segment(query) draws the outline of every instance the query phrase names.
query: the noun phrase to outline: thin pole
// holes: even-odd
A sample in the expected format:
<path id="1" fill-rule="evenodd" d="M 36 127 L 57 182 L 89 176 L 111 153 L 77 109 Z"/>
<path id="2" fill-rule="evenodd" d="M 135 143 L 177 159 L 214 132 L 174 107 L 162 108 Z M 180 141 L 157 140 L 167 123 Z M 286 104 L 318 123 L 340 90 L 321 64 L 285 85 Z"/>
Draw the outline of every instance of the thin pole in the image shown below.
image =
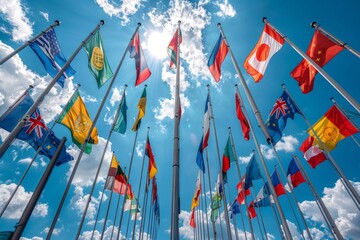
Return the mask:
<path id="1" fill-rule="evenodd" d="M 129 216 L 127 220 L 127 225 L 125 235 L 125 239 L 127 239 L 129 226 L 130 224 L 130 219 L 131 217 L 129 212 Z"/>
<path id="2" fill-rule="evenodd" d="M 105 229 L 107 224 L 108 216 L 112 200 L 113 193 L 113 189 L 110 190 L 110 195 L 108 204 L 105 216 L 103 227 L 101 232 L 101 236 L 100 239 L 102 240 L 104 236 Z M 112 185 L 112 189 L 113 187 L 113 185 L 115 181 L 114 181 Z"/>
<path id="3" fill-rule="evenodd" d="M 210 171 L 208 157 L 208 151 L 206 147 L 205 151 L 206 149 L 206 160 L 208 176 L 208 181 L 210 196 L 210 205 L 211 203 L 210 207 L 212 213 L 213 199 L 212 193 L 211 180 Z M 214 240 L 218 239 L 217 238 L 216 228 L 215 221 L 212 217 L 210 217 L 211 219 L 212 224 L 213 228 Z"/>
<path id="4" fill-rule="evenodd" d="M 22 232 L 23 232 L 32 213 L 35 207 L 37 202 L 40 197 L 42 192 L 45 187 L 47 182 L 54 167 L 58 157 L 65 143 L 66 139 L 67 138 L 63 137 L 56 151 L 48 165 L 36 188 L 27 205 L 23 212 L 23 213 L 19 221 L 15 226 L 15 230 L 11 238 L 11 240 L 18 240 L 21 236 Z"/>
<path id="5" fill-rule="evenodd" d="M 112 239 L 115 227 L 116 219 L 117 219 L 117 215 L 119 207 L 120 199 L 121 199 L 121 195 L 119 194 L 118 193 L 118 198 L 116 206 L 116 209 L 113 222 L 112 230 L 110 238 L 110 240 Z M 124 167 L 124 172 L 126 172 L 126 167 Z M 121 186 L 120 191 L 121 192 L 123 186 Z M 105 185 L 104 183 L 104 187 L 105 189 Z"/>
<path id="6" fill-rule="evenodd" d="M 208 219 L 209 221 L 207 210 L 207 208 L 208 204 L 207 206 L 206 193 L 206 186 L 205 177 L 203 172 L 201 172 L 203 184 L 202 183 L 203 189 L 203 194 L 204 192 L 202 199 L 205 210 L 206 223 L 207 227 L 207 231 L 208 239 L 210 239 L 210 233 Z M 211 189 L 210 190 L 211 192 Z"/>
<path id="7" fill-rule="evenodd" d="M 148 204 L 148 200 L 149 184 L 149 171 L 147 171 L 146 179 L 145 192 L 143 199 L 144 207 L 143 212 L 143 216 L 141 220 L 140 227 L 140 239 L 142 239 L 144 229 L 146 220 L 147 208 Z"/>
<path id="8" fill-rule="evenodd" d="M 179 168 L 180 164 L 179 160 L 179 137 L 180 139 L 179 132 L 180 115 L 179 108 L 179 99 L 180 77 L 180 27 L 181 21 L 178 21 L 177 38 L 178 36 L 177 43 L 176 77 L 175 90 L 175 101 L 174 132 L 174 140 L 173 163 L 172 194 L 172 201 L 171 224 L 171 240 L 179 240 L 179 219 L 178 215 L 180 212 L 179 184 Z"/>
<path id="9" fill-rule="evenodd" d="M 153 231 L 152 230 L 152 221 L 153 217 L 152 219 L 153 210 L 152 205 L 150 200 L 150 211 L 148 221 L 147 236 L 146 240 L 147 238 L 148 240 L 149 232 Z"/>
<path id="10" fill-rule="evenodd" d="M 352 53 L 359 58 L 360 58 L 360 53 L 353 48 L 351 47 L 346 43 L 340 40 L 322 28 L 315 22 L 313 22 L 309 25 L 314 28 L 320 31 L 328 37 L 329 37 L 338 44 L 346 48 L 347 49 Z"/>
<path id="11" fill-rule="evenodd" d="M 267 235 L 265 226 L 262 218 L 262 214 L 260 208 L 258 208 L 258 212 L 260 216 L 262 222 L 262 226 L 264 231 L 264 234 L 263 232 L 260 224 L 259 217 L 256 217 L 256 218 L 258 225 L 261 235 L 262 239 L 264 239 L 264 235 L 267 240 Z M 251 191 L 251 194 L 254 200 L 257 198 L 254 195 L 255 188 L 253 187 L 252 186 L 253 191 Z M 255 212 L 256 212 L 255 206 L 254 208 Z"/>
<path id="12" fill-rule="evenodd" d="M 239 240 L 238 237 L 238 232 L 236 220 L 236 215 L 233 215 L 233 219 L 232 217 L 235 233 L 235 239 L 238 240 Z M 230 197 L 230 189 L 229 184 L 227 184 L 228 192 L 228 199 L 232 199 Z M 233 203 L 229 204 L 227 209 L 225 210 L 229 212 L 229 208 L 230 206 L 231 215 L 232 213 L 232 204 Z"/>
<path id="13" fill-rule="evenodd" d="M 218 215 L 220 215 L 218 219 L 217 219 L 219 222 L 220 231 L 222 239 L 224 239 L 223 228 L 222 227 L 221 214 Z M 220 213 L 221 206 L 220 205 L 219 212 Z"/>
<path id="14" fill-rule="evenodd" d="M 17 103 L 22 100 L 22 99 L 25 95 L 30 93 L 30 92 L 34 87 L 33 85 L 29 85 L 27 89 L 11 104 L 8 108 L 0 117 L 0 120 L 6 113 L 7 115 L 8 111 L 10 111 L 11 108 Z"/>
<path id="15" fill-rule="evenodd" d="M 0 61 L 0 65 L 2 65 L 4 63 L 16 54 L 32 43 L 32 42 L 36 40 L 41 36 L 46 33 L 50 29 L 60 25 L 60 22 L 57 20 L 55 20 L 55 22 L 36 36 L 30 40 L 29 40 L 26 42 L 21 46 L 5 57 Z"/>
<path id="16" fill-rule="evenodd" d="M 100 22 L 95 28 L 85 39 L 75 51 L 71 56 L 69 59 L 59 71 L 53 79 L 40 95 L 38 98 L 23 116 L 21 121 L 19 121 L 15 127 L 8 136 L 3 142 L 0 146 L 0 158 L 1 158 L 8 148 L 27 122 L 30 117 L 36 109 L 37 109 L 51 89 L 56 83 L 58 79 L 59 79 L 81 49 L 92 36 L 100 27 L 100 26 L 104 24 L 105 23 L 102 19 Z"/>

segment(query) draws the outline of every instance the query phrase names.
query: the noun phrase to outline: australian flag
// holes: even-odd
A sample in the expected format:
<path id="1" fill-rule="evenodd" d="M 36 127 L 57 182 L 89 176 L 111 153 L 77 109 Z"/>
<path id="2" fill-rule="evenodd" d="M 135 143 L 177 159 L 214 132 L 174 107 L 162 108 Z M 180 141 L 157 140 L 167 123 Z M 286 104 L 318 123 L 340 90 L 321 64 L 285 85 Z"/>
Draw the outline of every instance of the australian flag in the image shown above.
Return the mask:
<path id="1" fill-rule="evenodd" d="M 282 132 L 286 125 L 288 117 L 289 118 L 294 119 L 294 115 L 297 113 L 302 115 L 301 111 L 299 109 L 295 103 L 288 95 L 286 91 L 284 91 L 281 96 L 277 99 L 271 111 L 270 112 L 266 125 L 268 132 L 272 139 L 272 143 L 275 145 L 280 140 L 282 136 Z"/>
<path id="2" fill-rule="evenodd" d="M 67 61 L 64 56 L 60 48 L 54 29 L 50 29 L 50 30 L 46 32 L 36 40 L 30 44 L 30 46 L 39 58 L 49 75 L 54 78 Z M 70 67 L 69 65 L 57 82 L 61 87 L 64 87 L 65 78 L 69 78 L 75 74 L 75 70 Z"/>
<path id="3" fill-rule="evenodd" d="M 60 141 L 54 134 L 54 132 L 50 129 L 48 129 L 45 123 L 40 114 L 40 111 L 37 109 L 31 116 L 27 122 L 24 127 L 20 132 L 17 137 L 19 139 L 25 141 L 29 144 L 36 150 L 40 149 L 39 153 L 46 156 L 51 159 L 59 145 Z M 33 104 L 33 100 L 30 95 L 26 93 L 13 104 L 0 118 L 0 128 L 2 128 L 9 132 L 13 130 L 21 118 Z M 56 163 L 57 166 L 69 161 L 73 160 L 73 157 L 66 152 L 65 145 L 61 151 Z"/>

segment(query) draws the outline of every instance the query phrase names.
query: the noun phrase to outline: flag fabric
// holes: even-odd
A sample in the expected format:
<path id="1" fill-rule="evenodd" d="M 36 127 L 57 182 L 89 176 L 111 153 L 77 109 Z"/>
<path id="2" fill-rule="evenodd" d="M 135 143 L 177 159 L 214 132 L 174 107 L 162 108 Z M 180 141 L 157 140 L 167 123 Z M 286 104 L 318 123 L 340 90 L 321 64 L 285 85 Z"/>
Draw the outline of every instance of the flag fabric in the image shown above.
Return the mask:
<path id="1" fill-rule="evenodd" d="M 221 199 L 221 195 L 217 192 L 215 192 L 211 206 L 211 217 L 212 221 L 215 221 L 219 216 L 220 203 Z"/>
<path id="2" fill-rule="evenodd" d="M 286 194 L 283 184 L 282 184 L 278 174 L 276 170 L 275 169 L 271 176 L 271 181 L 273 185 L 277 196 L 282 196 L 280 195 Z"/>
<path id="3" fill-rule="evenodd" d="M 237 192 L 238 190 L 237 200 L 239 204 L 244 204 L 245 202 L 245 197 L 249 195 L 250 195 L 250 188 L 249 188 L 245 190 L 244 188 L 246 175 L 244 175 L 241 180 L 237 185 Z"/>
<path id="4" fill-rule="evenodd" d="M 39 58 L 48 74 L 53 78 L 54 78 L 64 65 L 67 61 L 62 52 L 56 36 L 55 30 L 52 28 L 41 35 L 41 36 L 29 45 Z M 72 76 L 76 73 L 74 69 L 69 65 L 64 72 L 56 82 L 62 87 L 64 87 L 65 78 L 68 78 Z"/>
<path id="5" fill-rule="evenodd" d="M 217 178 L 216 184 L 215 187 L 217 192 L 221 195 L 223 191 L 223 186 L 221 182 L 220 172 L 221 173 L 222 173 L 223 182 L 224 186 L 227 182 L 227 176 L 225 172 L 221 171 L 219 171 Z"/>
<path id="6" fill-rule="evenodd" d="M 251 202 L 248 207 L 248 212 L 250 220 L 251 219 L 255 218 L 257 216 L 256 213 L 254 206 L 254 201 L 251 201 Z"/>
<path id="7" fill-rule="evenodd" d="M 338 45 L 319 31 L 320 30 L 315 30 L 313 37 L 310 43 L 306 53 L 315 63 L 321 67 L 325 66 L 327 63 L 341 51 L 345 48 L 342 46 Z M 307 60 L 303 59 L 295 68 L 290 74 L 298 83 L 301 89 L 304 94 L 311 92 L 313 88 L 315 75 L 317 74 L 317 71 Z"/>
<path id="8" fill-rule="evenodd" d="M 249 132 L 250 134 L 250 127 L 248 121 L 245 116 L 243 112 L 242 111 L 241 106 L 240 97 L 238 92 L 237 91 L 235 95 L 236 109 L 236 113 L 237 117 L 239 120 L 241 125 L 242 131 L 244 138 L 246 141 L 250 139 Z"/>
<path id="9" fill-rule="evenodd" d="M 231 162 L 233 162 L 235 161 L 230 139 L 230 137 L 229 135 L 227 142 L 226 147 L 225 147 L 222 159 L 222 170 L 223 172 L 227 172 L 230 167 Z"/>
<path id="10" fill-rule="evenodd" d="M 131 210 L 131 207 L 133 202 L 136 203 L 136 199 L 134 198 L 132 199 L 128 197 L 130 196 L 126 195 L 125 196 L 126 201 L 125 199 L 124 210 L 124 212 Z"/>
<path id="11" fill-rule="evenodd" d="M 256 180 L 262 178 L 262 176 L 257 162 L 255 158 L 255 155 L 253 154 L 246 168 L 245 183 L 245 187 L 244 185 L 245 190 L 246 190 L 253 186 L 252 181 L 252 180 Z"/>
<path id="12" fill-rule="evenodd" d="M 0 240 L 10 240 L 14 232 L 12 231 L 1 231 L 0 234 Z"/>
<path id="13" fill-rule="evenodd" d="M 136 74 L 136 78 L 135 85 L 136 86 L 142 83 L 150 77 L 151 73 L 149 69 L 146 61 L 144 55 L 142 48 L 140 44 L 139 32 L 137 31 L 135 35 L 130 44 L 129 53 L 130 51 L 130 57 L 135 59 Z"/>
<path id="14" fill-rule="evenodd" d="M 229 205 L 229 211 L 231 212 L 230 217 L 231 218 L 233 218 L 233 216 L 241 212 L 240 210 L 240 206 L 238 202 L 237 203 L 237 199 L 236 198 L 230 207 Z"/>
<path id="15" fill-rule="evenodd" d="M 91 72 L 95 78 L 97 82 L 99 88 L 105 84 L 107 80 L 111 78 L 113 75 L 113 73 L 108 62 L 102 42 L 102 38 L 101 37 L 100 32 L 98 29 L 85 45 L 85 50 L 88 56 L 88 66 Z"/>
<path id="16" fill-rule="evenodd" d="M 128 108 L 126 102 L 126 97 L 124 93 L 124 99 L 122 103 L 120 111 L 117 120 L 116 118 L 116 122 L 113 128 L 113 131 L 118 132 L 122 134 L 125 134 L 127 126 L 127 110 Z"/>
<path id="17" fill-rule="evenodd" d="M 59 117 L 58 122 L 65 126 L 71 131 L 72 136 L 72 140 L 80 149 L 85 141 L 88 133 L 92 124 L 92 120 L 91 120 L 87 110 L 81 97 L 78 91 L 76 91 L 73 96 L 65 107 L 63 113 Z M 92 144 L 98 144 L 98 133 L 96 128 L 94 127 L 91 133 L 90 137 L 88 141 L 85 149 L 85 153 L 89 154 L 92 149 Z"/>
<path id="18" fill-rule="evenodd" d="M 178 33 L 178 30 L 177 30 L 174 35 L 169 44 L 167 48 L 167 52 L 170 58 L 170 68 L 174 67 L 172 66 L 176 67 L 178 66 L 177 59 L 178 49 L 177 44 L 178 46 L 178 34 L 180 35 L 179 38 L 179 42 L 180 40 L 179 46 L 182 42 L 182 38 L 181 29 Z"/>
<path id="19" fill-rule="evenodd" d="M 295 103 L 288 95 L 286 91 L 284 91 L 281 96 L 277 99 L 272 109 L 269 114 L 268 121 L 267 119 L 266 125 L 268 132 L 272 139 L 273 144 L 276 145 L 277 141 L 278 143 L 282 137 L 282 132 L 286 125 L 288 118 L 292 119 L 293 120 L 296 113 L 301 114 L 302 116 L 301 112 Z"/>
<path id="20" fill-rule="evenodd" d="M 304 154 L 304 157 L 311 167 L 314 168 L 321 163 L 327 159 L 325 153 L 320 149 L 318 144 L 315 140 L 313 136 L 309 136 L 302 144 L 300 148 L 300 152 L 301 150 Z"/>
<path id="21" fill-rule="evenodd" d="M 149 138 L 147 135 L 147 140 L 146 144 L 145 155 L 148 156 L 149 160 L 148 169 L 149 174 L 149 178 L 152 179 L 156 174 L 158 170 L 157 169 L 156 163 L 154 157 L 150 143 Z"/>
<path id="22" fill-rule="evenodd" d="M 139 128 L 141 124 L 141 119 L 145 116 L 146 106 L 147 99 L 146 96 L 146 87 L 145 87 L 138 103 L 138 108 L 139 110 L 137 118 L 132 128 L 132 131 L 137 131 Z"/>
<path id="23" fill-rule="evenodd" d="M 289 164 L 287 171 L 287 177 L 289 184 L 291 188 L 292 189 L 296 187 L 301 184 L 301 183 L 306 182 L 303 176 L 294 159 L 295 158 L 292 158 Z"/>
<path id="24" fill-rule="evenodd" d="M 219 38 L 210 56 L 207 64 L 211 73 L 215 79 L 216 83 L 220 81 L 221 73 L 221 65 L 226 57 L 226 56 L 228 52 L 228 48 L 224 40 L 223 39 L 221 34 L 220 34 Z"/>
<path id="25" fill-rule="evenodd" d="M 210 120 L 211 114 L 210 101 L 210 97 L 208 93 L 205 106 L 204 116 L 203 131 L 203 149 L 205 149 L 208 145 L 208 141 L 210 133 Z"/>
<path id="26" fill-rule="evenodd" d="M 271 205 L 273 201 L 272 196 L 271 196 L 269 188 L 267 183 L 264 184 L 266 185 L 263 185 L 256 197 L 255 201 L 254 202 L 254 206 L 258 208 L 261 207 L 266 207 L 271 206 Z"/>
<path id="27" fill-rule="evenodd" d="M 152 178 L 152 204 L 154 204 L 154 203 L 157 199 L 157 188 L 156 177 Z"/>
<path id="28" fill-rule="evenodd" d="M 262 34 L 255 47 L 246 59 L 244 63 L 244 67 L 248 73 L 254 78 L 255 82 L 259 82 L 263 77 L 266 70 L 268 64 L 271 58 L 276 52 L 280 50 L 284 43 L 284 39 L 273 29 L 267 24 L 265 24 Z"/>
<path id="29" fill-rule="evenodd" d="M 196 228 L 195 215 L 194 216 L 195 210 L 196 209 L 192 209 L 192 213 L 190 219 L 190 225 L 192 228 Z"/>
<path id="30" fill-rule="evenodd" d="M 129 183 L 126 190 L 127 178 L 127 177 L 120 166 L 115 156 L 116 155 L 113 155 L 110 166 L 107 179 L 105 185 L 105 189 L 113 191 L 118 193 L 122 195 L 126 194 L 132 196 L 132 191 L 131 186 Z"/>
<path id="31" fill-rule="evenodd" d="M 46 156 L 51 159 L 55 153 L 61 141 L 57 138 L 52 130 L 47 127 L 40 113 L 39 109 L 36 109 L 34 113 L 30 117 L 23 128 L 15 138 L 25 141 L 35 149 L 36 151 L 40 149 L 39 154 Z M 0 118 L 0 127 L 9 132 L 10 132 L 15 128 L 17 124 L 26 113 L 33 104 L 33 100 L 29 94 L 30 93 L 26 93 L 13 104 Z M 73 157 L 66 152 L 66 146 L 64 145 L 61 150 L 55 164 L 58 166 L 69 161 L 73 160 Z"/>
<path id="32" fill-rule="evenodd" d="M 204 151 L 203 144 L 203 136 L 200 142 L 196 158 L 196 162 L 202 172 L 205 173 L 205 168 L 203 154 L 203 149 Z"/>
<path id="33" fill-rule="evenodd" d="M 201 184 L 200 177 L 200 173 L 199 171 L 196 183 L 196 186 L 194 194 L 192 200 L 191 206 L 191 210 L 192 210 L 199 205 L 199 197 L 201 193 Z"/>

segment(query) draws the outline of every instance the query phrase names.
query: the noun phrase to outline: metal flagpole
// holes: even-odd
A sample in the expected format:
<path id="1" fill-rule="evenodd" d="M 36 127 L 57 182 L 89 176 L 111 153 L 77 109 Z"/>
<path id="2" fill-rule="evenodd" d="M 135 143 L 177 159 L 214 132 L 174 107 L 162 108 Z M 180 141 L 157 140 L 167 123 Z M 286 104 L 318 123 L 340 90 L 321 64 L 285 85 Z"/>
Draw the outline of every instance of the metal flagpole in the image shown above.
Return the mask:
<path id="1" fill-rule="evenodd" d="M 67 138 L 63 137 L 57 149 L 47 167 L 36 188 L 23 212 L 23 213 L 19 221 L 15 226 L 15 230 L 11 238 L 11 240 L 18 240 L 21 236 L 22 233 L 25 228 L 30 217 L 35 207 L 37 202 L 40 197 L 42 192 L 45 187 L 49 177 L 54 167 L 58 157 L 65 143 L 66 139 Z"/>
<path id="2" fill-rule="evenodd" d="M 125 239 L 127 239 L 129 226 L 130 225 L 130 221 L 131 217 L 129 212 L 129 216 L 127 220 L 127 225 L 125 235 Z"/>
<path id="3" fill-rule="evenodd" d="M 359 58 L 360 58 L 360 53 L 353 48 L 351 47 L 346 43 L 340 40 L 322 28 L 315 22 L 313 22 L 310 24 L 313 28 L 318 30 L 324 34 L 328 37 L 329 37 L 338 44 L 349 50 L 352 53 Z"/>
<path id="4" fill-rule="evenodd" d="M 180 139 L 179 132 L 180 115 L 179 108 L 179 99 L 180 77 L 180 27 L 181 21 L 178 21 L 177 38 L 178 36 L 177 43 L 176 70 L 175 96 L 175 101 L 174 132 L 174 140 L 173 163 L 173 167 L 172 190 L 172 201 L 171 224 L 171 240 L 179 240 L 179 218 L 178 214 L 180 213 L 179 182 L 179 168 L 180 164 L 179 160 L 179 137 Z"/>
<path id="5" fill-rule="evenodd" d="M 265 16 L 262 21 L 267 24 L 277 32 L 298 54 L 308 61 L 308 63 L 312 65 L 325 79 L 327 81 L 354 107 L 359 113 L 360 111 L 360 106 L 355 99 L 344 90 L 332 77 L 328 74 L 306 54 L 302 51 L 289 39 L 270 24 L 266 18 Z"/>
<path id="6" fill-rule="evenodd" d="M 236 220 L 236 215 L 234 215 L 232 213 L 232 203 L 228 205 L 227 211 L 229 212 L 229 209 L 230 207 L 231 215 L 233 215 L 232 221 L 233 220 L 234 229 L 235 233 L 235 239 L 238 240 L 239 240 L 238 237 L 238 232 Z M 227 184 L 228 192 L 228 199 L 232 199 L 230 197 L 230 189 L 229 184 Z"/>
<path id="7" fill-rule="evenodd" d="M 36 36 L 30 40 L 29 40 L 26 42 L 20 47 L 12 52 L 8 55 L 3 58 L 0 62 L 0 66 L 1 65 L 4 63 L 16 54 L 18 53 L 33 42 L 34 41 L 36 40 L 45 33 L 52 28 L 53 28 L 60 25 L 60 22 L 58 20 L 54 20 L 56 21 L 51 25 Z"/>
<path id="8" fill-rule="evenodd" d="M 204 210 L 203 211 L 204 206 L 203 206 L 204 204 L 200 195 L 200 200 L 198 201 L 200 201 L 199 205 L 200 203 L 201 216 L 202 224 L 203 234 L 204 240 L 206 239 L 206 236 L 208 236 L 208 240 L 209 238 L 209 236 L 207 235 L 205 234 L 209 232 L 206 232 L 205 225 Z"/>
<path id="9" fill-rule="evenodd" d="M 115 225 L 117 217 L 118 210 L 121 197 L 121 196 L 122 195 L 118 194 L 118 200 L 116 205 L 116 209 L 113 222 L 112 230 L 110 238 L 110 240 L 112 239 L 115 227 Z M 120 192 L 122 191 L 123 184 L 120 188 Z M 124 167 L 124 172 L 126 172 L 126 167 Z M 105 184 L 104 187 L 105 189 Z"/>
<path id="10" fill-rule="evenodd" d="M 149 179 L 149 171 L 147 171 L 146 179 L 145 192 L 143 198 L 144 207 L 143 210 L 143 214 L 140 225 L 140 234 L 139 236 L 141 240 L 142 238 L 144 229 L 146 220 L 147 209 L 148 203 L 148 196 L 150 180 Z"/>
<path id="11" fill-rule="evenodd" d="M 38 98 L 23 116 L 21 121 L 19 121 L 15 127 L 8 136 L 3 142 L 0 146 L 0 158 L 1 158 L 13 141 L 22 129 L 27 122 L 30 117 L 36 109 L 37 109 L 51 89 L 56 83 L 58 79 L 59 79 L 81 49 L 92 36 L 100 27 L 100 26 L 104 24 L 103 20 L 100 21 L 100 22 L 95 28 L 85 39 L 75 51 L 71 56 L 69 59 L 59 71 L 53 79 L 44 90 L 40 95 Z"/>
<path id="12" fill-rule="evenodd" d="M 208 176 L 208 181 L 210 196 L 210 209 L 212 213 L 213 199 L 211 183 L 211 180 L 209 164 L 208 157 L 208 151 L 206 147 L 205 151 L 206 149 L 206 160 Z M 216 229 L 215 220 L 210 216 L 213 228 L 214 240 L 218 239 L 217 238 L 217 236 Z"/>
<path id="13" fill-rule="evenodd" d="M 26 94 L 30 93 L 31 89 L 35 88 L 34 87 L 33 85 L 29 85 L 27 89 L 11 104 L 8 108 L 0 117 L 0 119 L 14 106 L 17 102 L 21 101 L 21 100 Z"/>
<path id="14" fill-rule="evenodd" d="M 210 88 L 209 83 L 207 86 L 208 90 L 210 113 L 210 121 L 212 118 L 213 123 L 214 133 L 216 145 L 217 154 L 219 167 L 220 169 L 220 179 L 223 190 L 222 196 L 223 198 L 224 211 L 225 215 L 225 219 L 227 231 L 228 239 L 230 240 L 232 239 L 230 225 L 228 213 L 227 208 L 227 202 L 226 197 L 224 184 L 222 172 L 222 166 L 220 158 L 220 154 L 218 144 L 216 129 L 215 120 L 212 107 L 212 103 L 210 93 Z"/>
<path id="15" fill-rule="evenodd" d="M 319 203 L 327 219 L 331 225 L 331 229 L 335 234 L 337 238 L 342 240 L 343 238 L 343 237 L 336 225 L 331 215 L 321 198 L 318 194 L 316 190 L 308 176 L 299 160 L 298 160 L 297 156 L 294 156 L 294 158 L 301 171 L 304 176 L 306 180 L 309 184 L 311 190 L 315 196 Z"/>
<path id="16" fill-rule="evenodd" d="M 217 220 L 219 220 L 219 224 L 221 236 L 221 239 L 224 239 L 223 231 L 222 227 L 221 214 L 220 215 L 221 204 L 219 207 L 219 216 Z"/>
<path id="17" fill-rule="evenodd" d="M 148 220 L 147 235 L 146 239 L 148 239 L 149 235 L 149 231 L 150 233 L 152 229 L 152 221 L 153 217 L 152 219 L 153 210 L 152 205 L 150 200 L 150 211 Z M 145 227 L 145 222 L 144 224 L 144 229 Z"/>
<path id="18" fill-rule="evenodd" d="M 268 240 L 267 233 L 263 220 L 262 215 L 260 208 L 258 208 L 258 212 L 260 216 L 264 233 L 263 232 L 260 224 L 259 217 L 256 217 L 257 223 L 258 221 L 258 225 L 261 235 L 262 239 L 264 239 L 264 235 L 267 240 Z M 254 202 L 256 198 L 254 194 L 255 189 L 256 188 L 252 187 L 253 191 L 251 191 L 251 194 L 254 200 Z M 255 205 L 254 208 L 254 209 L 256 213 Z"/>
<path id="19" fill-rule="evenodd" d="M 207 230 L 208 239 L 210 239 L 210 233 L 208 219 L 209 221 L 207 210 L 208 207 L 206 197 L 206 186 L 205 177 L 203 172 L 201 172 L 202 178 L 203 185 L 202 183 L 203 191 L 202 201 L 203 203 L 203 208 L 205 208 L 205 214 Z"/>

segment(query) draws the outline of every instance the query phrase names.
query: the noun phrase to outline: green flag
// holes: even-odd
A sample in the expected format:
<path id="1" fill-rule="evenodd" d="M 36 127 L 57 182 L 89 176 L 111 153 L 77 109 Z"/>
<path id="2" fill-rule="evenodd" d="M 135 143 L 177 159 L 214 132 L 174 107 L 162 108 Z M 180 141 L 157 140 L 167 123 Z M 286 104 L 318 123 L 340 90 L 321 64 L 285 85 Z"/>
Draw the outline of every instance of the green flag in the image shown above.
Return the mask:
<path id="1" fill-rule="evenodd" d="M 126 132 L 127 124 L 127 110 L 128 108 L 126 102 L 126 98 L 124 94 L 124 99 L 122 105 L 117 119 L 115 124 L 113 128 L 113 131 L 118 132 L 122 134 L 123 134 Z"/>
<path id="2" fill-rule="evenodd" d="M 99 30 L 98 30 L 85 45 L 85 50 L 88 56 L 88 62 L 89 60 L 88 66 L 90 70 L 94 76 L 97 81 L 98 87 L 99 88 L 106 83 L 106 81 L 112 77 L 113 75 L 112 71 L 107 60 L 103 46 L 101 36 Z"/>
<path id="3" fill-rule="evenodd" d="M 222 167 L 222 171 L 226 173 L 230 167 L 231 162 L 234 162 L 234 152 L 233 154 L 230 138 L 229 136 L 227 143 L 226 147 L 225 147 L 222 160 L 223 160 Z M 225 183 L 225 180 L 224 181 Z"/>
<path id="4" fill-rule="evenodd" d="M 211 207 L 211 217 L 212 221 L 215 221 L 218 217 L 219 216 L 221 196 L 217 191 L 213 197 L 213 199 Z"/>

